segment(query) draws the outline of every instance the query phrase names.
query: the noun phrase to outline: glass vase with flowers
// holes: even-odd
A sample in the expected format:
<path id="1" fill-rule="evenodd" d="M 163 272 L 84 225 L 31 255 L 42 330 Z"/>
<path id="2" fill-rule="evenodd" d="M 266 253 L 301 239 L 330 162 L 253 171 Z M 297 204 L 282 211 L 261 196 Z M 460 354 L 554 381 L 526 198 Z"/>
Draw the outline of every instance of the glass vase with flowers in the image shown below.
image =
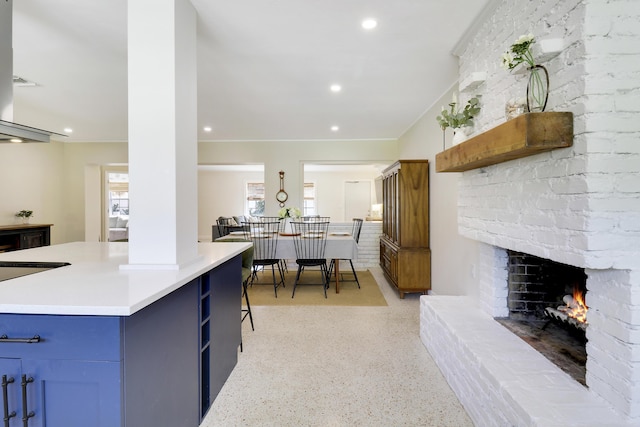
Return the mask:
<path id="1" fill-rule="evenodd" d="M 521 64 L 526 64 L 527 68 L 530 72 L 527 87 L 527 112 L 541 112 L 545 111 L 548 99 L 549 87 L 549 77 L 547 69 L 543 66 L 536 63 L 531 48 L 535 41 L 533 34 L 521 35 L 502 56 L 502 67 L 509 71 L 513 70 Z"/>

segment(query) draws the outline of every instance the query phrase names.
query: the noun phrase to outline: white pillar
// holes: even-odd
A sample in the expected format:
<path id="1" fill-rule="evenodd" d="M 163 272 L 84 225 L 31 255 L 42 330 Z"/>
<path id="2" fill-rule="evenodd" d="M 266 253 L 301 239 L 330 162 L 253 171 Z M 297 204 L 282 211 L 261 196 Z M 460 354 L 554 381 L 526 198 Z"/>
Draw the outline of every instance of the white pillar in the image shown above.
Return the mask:
<path id="1" fill-rule="evenodd" d="M 128 92 L 130 205 L 129 264 L 123 268 L 178 268 L 197 260 L 197 91 L 196 48 L 196 13 L 189 0 L 128 0 Z"/>

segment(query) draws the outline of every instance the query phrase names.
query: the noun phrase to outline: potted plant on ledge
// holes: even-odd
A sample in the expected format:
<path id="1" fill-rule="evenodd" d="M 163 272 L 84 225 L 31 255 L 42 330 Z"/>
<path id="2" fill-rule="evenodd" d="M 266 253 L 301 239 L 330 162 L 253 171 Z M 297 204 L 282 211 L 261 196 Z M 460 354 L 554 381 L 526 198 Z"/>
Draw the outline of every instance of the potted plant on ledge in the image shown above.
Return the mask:
<path id="1" fill-rule="evenodd" d="M 33 215 L 33 211 L 29 210 L 21 210 L 15 214 L 15 216 L 22 219 L 22 223 L 24 224 L 28 224 L 30 219 Z"/>
<path id="2" fill-rule="evenodd" d="M 455 145 L 467 139 L 465 128 L 469 127 L 473 125 L 473 119 L 480 111 L 479 101 L 478 97 L 474 97 L 468 100 L 466 104 L 462 110 L 460 110 L 458 104 L 456 96 L 454 95 L 452 101 L 449 105 L 449 110 L 443 107 L 440 115 L 436 119 L 444 132 L 446 128 L 450 127 L 454 129 L 454 136 L 452 141 L 452 145 Z"/>

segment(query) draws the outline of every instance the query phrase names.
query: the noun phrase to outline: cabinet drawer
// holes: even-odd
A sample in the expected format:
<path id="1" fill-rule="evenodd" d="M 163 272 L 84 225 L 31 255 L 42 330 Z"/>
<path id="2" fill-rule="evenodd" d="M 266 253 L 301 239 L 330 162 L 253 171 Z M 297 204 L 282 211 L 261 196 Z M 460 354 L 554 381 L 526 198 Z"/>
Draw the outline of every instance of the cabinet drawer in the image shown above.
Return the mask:
<path id="1" fill-rule="evenodd" d="M 52 359 L 83 360 L 105 360 L 116 361 L 121 360 L 121 348 L 120 344 L 121 328 L 121 322 L 119 317 L 105 316 L 64 316 L 0 314 L 0 336 L 6 335 L 9 340 L 5 341 L 0 339 L 0 353 L 5 357 L 15 357 L 29 359 L 37 359 L 41 358 Z M 27 343 L 9 341 L 15 339 L 30 339 L 37 335 L 41 338 L 39 342 Z"/>

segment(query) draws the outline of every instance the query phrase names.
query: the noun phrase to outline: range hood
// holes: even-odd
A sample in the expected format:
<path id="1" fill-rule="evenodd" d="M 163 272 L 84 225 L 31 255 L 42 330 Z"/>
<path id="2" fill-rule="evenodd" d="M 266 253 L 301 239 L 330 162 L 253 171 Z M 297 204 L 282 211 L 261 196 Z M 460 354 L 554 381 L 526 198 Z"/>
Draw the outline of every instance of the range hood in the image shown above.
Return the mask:
<path id="1" fill-rule="evenodd" d="M 50 142 L 51 135 L 66 136 L 65 135 L 15 123 L 13 121 L 13 55 L 12 40 L 13 32 L 12 28 L 13 8 L 13 0 L 0 1 L 0 143 L 5 142 Z"/>

